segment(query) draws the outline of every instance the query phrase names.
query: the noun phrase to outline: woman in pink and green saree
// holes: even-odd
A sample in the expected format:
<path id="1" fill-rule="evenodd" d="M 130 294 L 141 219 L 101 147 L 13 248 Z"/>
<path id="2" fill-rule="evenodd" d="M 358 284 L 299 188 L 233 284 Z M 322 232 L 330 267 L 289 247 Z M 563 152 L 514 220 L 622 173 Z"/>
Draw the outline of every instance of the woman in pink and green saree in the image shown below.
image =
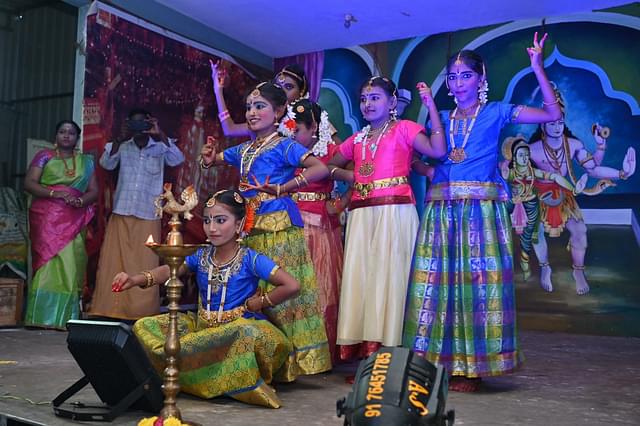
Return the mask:
<path id="1" fill-rule="evenodd" d="M 28 291 L 25 325 L 30 326 L 64 329 L 68 319 L 78 319 L 80 312 L 79 298 L 85 277 L 87 258 L 85 247 L 85 228 L 94 215 L 93 203 L 97 200 L 98 189 L 95 173 L 95 164 L 92 156 L 74 152 L 81 129 L 74 121 L 64 120 L 56 125 L 56 141 L 54 150 L 46 149 L 37 153 L 30 166 L 25 179 L 25 190 L 33 196 L 29 214 L 32 261 L 34 275 Z"/>

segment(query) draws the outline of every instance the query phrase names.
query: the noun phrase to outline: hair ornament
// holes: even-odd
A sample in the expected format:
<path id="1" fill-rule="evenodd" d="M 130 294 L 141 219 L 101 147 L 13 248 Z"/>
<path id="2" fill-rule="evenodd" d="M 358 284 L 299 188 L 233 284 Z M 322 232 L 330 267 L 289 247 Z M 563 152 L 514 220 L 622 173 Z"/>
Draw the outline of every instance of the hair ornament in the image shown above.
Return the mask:
<path id="1" fill-rule="evenodd" d="M 312 149 L 313 154 L 317 157 L 321 157 L 327 155 L 328 151 L 328 144 L 333 143 L 331 136 L 331 127 L 329 122 L 327 110 L 321 112 L 319 127 L 318 126 L 319 137 L 318 141 L 314 145 Z"/>
<path id="2" fill-rule="evenodd" d="M 285 137 L 292 137 L 296 128 L 296 123 L 295 121 L 296 115 L 290 103 L 287 107 L 287 112 L 280 121 L 278 128 L 278 132 Z"/>
<path id="3" fill-rule="evenodd" d="M 244 204 L 244 198 L 238 192 L 234 191 L 233 193 L 234 199 L 238 204 Z"/>
<path id="4" fill-rule="evenodd" d="M 245 215 L 242 225 L 241 235 L 248 235 L 254 227 L 255 223 L 255 209 L 251 205 L 247 203 L 245 207 L 246 208 Z"/>
<path id="5" fill-rule="evenodd" d="M 227 190 L 221 190 L 219 191 L 218 191 L 209 197 L 206 202 L 205 205 L 207 208 L 210 208 L 215 206 L 217 201 L 217 197 L 221 194 Z"/>

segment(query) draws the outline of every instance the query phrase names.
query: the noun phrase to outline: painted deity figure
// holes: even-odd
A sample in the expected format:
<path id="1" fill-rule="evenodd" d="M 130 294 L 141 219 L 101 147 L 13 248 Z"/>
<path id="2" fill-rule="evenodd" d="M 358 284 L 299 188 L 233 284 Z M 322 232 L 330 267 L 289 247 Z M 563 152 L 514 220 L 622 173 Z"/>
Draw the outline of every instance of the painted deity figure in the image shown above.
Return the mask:
<path id="1" fill-rule="evenodd" d="M 529 261 L 533 248 L 533 244 L 538 242 L 537 228 L 540 222 L 540 201 L 535 186 L 536 180 L 541 179 L 554 182 L 561 187 L 575 194 L 582 192 L 589 177 L 585 174 L 579 179 L 575 187 L 566 179 L 557 173 L 547 172 L 534 167 L 530 160 L 530 148 L 523 137 L 519 136 L 506 138 L 502 146 L 502 154 L 505 159 L 500 166 L 502 176 L 509 184 L 511 191 L 511 199 L 509 203 L 512 225 L 519 237 L 520 247 L 520 264 L 525 282 L 531 275 Z"/>
<path id="2" fill-rule="evenodd" d="M 617 169 L 601 165 L 606 149 L 606 132 L 598 125 L 594 125 L 593 131 L 597 146 L 596 152 L 592 153 L 587 150 L 582 141 L 573 136 L 565 124 L 564 114 L 560 119 L 542 124 L 530 140 L 531 161 L 536 167 L 545 172 L 555 173 L 563 176 L 575 186 L 578 180 L 573 164 L 573 160 L 580 165 L 589 177 L 599 179 L 595 186 L 584 189 L 583 193 L 592 196 L 600 193 L 610 186 L 614 186 L 614 181 L 627 179 L 635 173 L 636 163 L 636 154 L 634 148 L 629 147 L 623 160 L 622 169 Z M 577 204 L 573 193 L 550 179 L 538 179 L 535 186 L 540 198 L 540 220 L 538 242 L 533 245 L 541 267 L 541 287 L 547 291 L 553 291 L 551 276 L 552 270 L 549 263 L 545 233 L 552 237 L 558 237 L 566 227 L 570 234 L 569 245 L 572 261 L 573 275 L 576 285 L 577 294 L 582 295 L 589 292 L 589 286 L 584 271 L 585 267 L 584 262 L 587 246 L 587 229 L 581 212 Z"/>

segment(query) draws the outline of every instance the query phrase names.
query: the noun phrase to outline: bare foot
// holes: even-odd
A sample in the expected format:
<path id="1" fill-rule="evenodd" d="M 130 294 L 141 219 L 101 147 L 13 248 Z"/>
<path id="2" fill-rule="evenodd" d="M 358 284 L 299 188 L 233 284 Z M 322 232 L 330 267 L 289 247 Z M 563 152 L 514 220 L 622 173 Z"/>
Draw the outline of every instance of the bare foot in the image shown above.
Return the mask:
<path id="1" fill-rule="evenodd" d="M 481 378 L 470 378 L 459 376 L 455 376 L 450 378 L 449 385 L 449 390 L 457 392 L 475 392 L 479 390 L 481 383 Z"/>
<path id="2" fill-rule="evenodd" d="M 576 285 L 576 293 L 579 295 L 584 295 L 586 294 L 591 290 L 587 282 L 584 272 L 584 266 L 579 267 L 579 266 L 574 265 L 572 274 L 574 278 Z"/>
<path id="3" fill-rule="evenodd" d="M 553 287 L 551 277 L 552 270 L 549 264 L 541 265 L 540 278 L 540 285 L 542 289 L 548 292 L 553 292 Z"/>

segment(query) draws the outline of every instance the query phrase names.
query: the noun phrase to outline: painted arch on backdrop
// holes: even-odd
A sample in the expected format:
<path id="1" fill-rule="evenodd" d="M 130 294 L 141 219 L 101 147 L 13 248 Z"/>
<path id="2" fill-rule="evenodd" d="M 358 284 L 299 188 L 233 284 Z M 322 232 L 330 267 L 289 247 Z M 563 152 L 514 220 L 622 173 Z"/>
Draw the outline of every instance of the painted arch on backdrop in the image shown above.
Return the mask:
<path id="1" fill-rule="evenodd" d="M 551 35 L 546 46 L 551 47 L 560 46 L 564 54 L 578 60 L 584 60 L 599 64 L 609 77 L 615 89 L 635 98 L 640 98 L 640 87 L 619 65 L 620 61 L 636 64 L 640 61 L 640 51 L 630 48 L 640 42 L 640 18 L 616 13 L 595 12 L 548 19 L 545 24 L 545 30 Z M 505 78 L 528 66 L 528 59 L 523 49 L 531 43 L 532 29 L 540 28 L 540 20 L 522 20 L 499 26 L 465 31 L 459 34 L 451 47 L 452 51 L 463 49 L 475 49 L 481 54 L 489 65 L 488 76 L 492 91 L 490 98 L 503 98 L 510 78 Z M 421 80 L 431 85 L 438 104 L 447 108 L 452 105 L 444 89 L 444 65 L 448 52 L 448 36 L 443 34 L 417 38 L 410 41 L 402 51 L 392 73 L 394 80 L 399 81 L 401 86 L 407 86 Z M 427 111 L 422 106 L 407 112 L 419 122 L 425 122 Z M 576 33 L 581 34 L 579 41 L 575 38 Z M 611 46 L 619 47 L 612 51 Z"/>

